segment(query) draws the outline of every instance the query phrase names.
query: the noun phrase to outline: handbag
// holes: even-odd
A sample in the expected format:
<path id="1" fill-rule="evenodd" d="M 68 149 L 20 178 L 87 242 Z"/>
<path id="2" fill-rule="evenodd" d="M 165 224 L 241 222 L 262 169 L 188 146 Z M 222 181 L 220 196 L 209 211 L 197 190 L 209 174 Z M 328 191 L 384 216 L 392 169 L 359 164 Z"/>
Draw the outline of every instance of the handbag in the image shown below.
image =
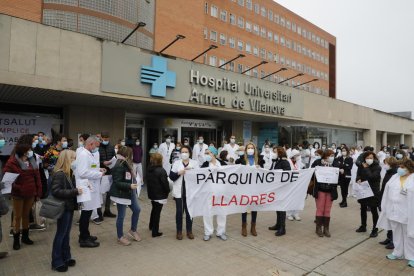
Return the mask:
<path id="1" fill-rule="evenodd" d="M 313 193 L 315 185 L 315 176 L 312 176 L 312 177 L 309 183 L 307 191 L 307 194 L 312 195 L 313 195 Z"/>

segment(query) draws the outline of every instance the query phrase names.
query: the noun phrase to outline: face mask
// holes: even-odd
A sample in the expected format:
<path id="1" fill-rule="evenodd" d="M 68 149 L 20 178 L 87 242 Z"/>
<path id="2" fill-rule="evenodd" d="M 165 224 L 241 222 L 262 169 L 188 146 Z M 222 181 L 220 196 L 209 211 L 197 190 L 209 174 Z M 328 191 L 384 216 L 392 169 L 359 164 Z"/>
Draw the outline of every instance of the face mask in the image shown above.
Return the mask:
<path id="1" fill-rule="evenodd" d="M 36 140 L 32 143 L 38 144 L 39 142 L 38 138 L 37 140 Z"/>
<path id="2" fill-rule="evenodd" d="M 140 142 L 138 140 L 135 144 L 137 145 L 135 146 L 139 146 L 140 144 Z"/>
<path id="3" fill-rule="evenodd" d="M 314 146 L 315 149 L 319 149 L 319 146 L 317 145 Z"/>
<path id="4" fill-rule="evenodd" d="M 398 159 L 398 160 L 403 158 L 403 155 L 401 154 L 396 154 L 396 159 Z"/>
<path id="5" fill-rule="evenodd" d="M 278 156 L 277 152 L 274 152 L 273 154 L 273 158 L 276 159 L 278 158 Z"/>
<path id="6" fill-rule="evenodd" d="M 235 143 L 235 139 L 231 138 L 233 139 L 230 139 L 230 143 L 234 144 Z"/>
<path id="7" fill-rule="evenodd" d="M 4 147 L 5 143 L 5 140 L 4 139 L 0 139 L 0 148 Z"/>
<path id="8" fill-rule="evenodd" d="M 76 170 L 76 160 L 71 163 L 71 168 L 73 171 Z"/>
<path id="9" fill-rule="evenodd" d="M 384 148 L 383 151 L 386 152 L 387 150 L 387 148 Z"/>
<path id="10" fill-rule="evenodd" d="M 104 145 L 108 145 L 109 143 L 109 141 L 103 141 L 102 144 Z"/>
<path id="11" fill-rule="evenodd" d="M 114 150 L 117 155 L 118 149 L 119 148 L 115 148 Z"/>
<path id="12" fill-rule="evenodd" d="M 250 156 L 254 155 L 254 149 L 248 149 L 247 152 L 248 155 Z"/>
<path id="13" fill-rule="evenodd" d="M 270 148 L 265 148 L 265 152 L 268 153 L 270 152 Z"/>
<path id="14" fill-rule="evenodd" d="M 92 150 L 90 151 L 93 153 L 99 152 L 98 151 L 99 149 L 97 147 Z"/>
<path id="15" fill-rule="evenodd" d="M 323 146 L 322 149 L 323 150 L 325 150 L 327 148 Z"/>
<path id="16" fill-rule="evenodd" d="M 68 142 L 63 142 L 62 144 L 62 148 L 65 149 L 68 147 Z"/>
<path id="17" fill-rule="evenodd" d="M 239 156 L 243 156 L 244 154 L 244 152 L 243 151 L 239 151 L 238 154 Z"/>
<path id="18" fill-rule="evenodd" d="M 33 150 L 35 147 L 36 149 L 37 143 L 34 143 L 33 141 L 32 146 Z"/>
<path id="19" fill-rule="evenodd" d="M 84 143 L 82 142 L 78 142 L 78 146 L 80 147 L 84 147 Z"/>
<path id="20" fill-rule="evenodd" d="M 28 158 L 32 158 L 33 156 L 33 150 L 32 152 L 31 150 L 27 152 L 27 156 Z"/>
<path id="21" fill-rule="evenodd" d="M 123 146 L 127 145 L 126 144 L 125 141 L 122 141 L 121 144 Z"/>
<path id="22" fill-rule="evenodd" d="M 387 164 L 385 164 L 384 167 L 385 170 L 389 170 L 390 168 L 391 167 Z"/>
<path id="23" fill-rule="evenodd" d="M 204 140 L 202 139 L 201 138 L 198 142 L 200 143 L 198 144 L 203 144 Z"/>
<path id="24" fill-rule="evenodd" d="M 407 174 L 407 170 L 400 167 L 400 168 L 397 169 L 397 172 L 399 176 L 405 176 Z"/>
<path id="25" fill-rule="evenodd" d="M 371 165 L 372 165 L 374 160 L 372 159 L 365 159 L 366 164 Z"/>
<path id="26" fill-rule="evenodd" d="M 185 146 L 189 146 L 189 143 L 187 142 L 184 143 Z"/>
<path id="27" fill-rule="evenodd" d="M 212 159 L 213 158 L 209 155 L 205 155 L 205 158 L 204 156 L 205 161 L 210 162 Z"/>
<path id="28" fill-rule="evenodd" d="M 342 156 L 347 156 L 347 152 L 345 151 L 343 151 L 342 154 Z"/>
<path id="29" fill-rule="evenodd" d="M 302 150 L 304 148 L 300 147 L 299 146 L 299 150 Z"/>
<path id="30" fill-rule="evenodd" d="M 189 158 L 189 153 L 181 153 L 181 159 L 184 160 L 188 160 Z"/>
<path id="31" fill-rule="evenodd" d="M 386 158 L 390 157 L 390 154 L 388 152 L 386 155 Z"/>
<path id="32" fill-rule="evenodd" d="M 166 143 L 171 143 L 171 139 L 169 138 L 167 138 L 166 141 Z"/>
<path id="33" fill-rule="evenodd" d="M 330 156 L 332 157 L 328 157 L 328 163 L 331 164 L 333 163 L 334 159 L 334 157 Z"/>
<path id="34" fill-rule="evenodd" d="M 176 147 L 176 150 L 180 150 L 182 148 L 180 147 Z"/>
<path id="35" fill-rule="evenodd" d="M 41 143 L 43 141 L 43 137 L 41 136 L 39 136 L 38 139 Z"/>
<path id="36" fill-rule="evenodd" d="M 154 145 L 153 148 L 156 149 L 158 148 L 158 145 Z"/>
<path id="37" fill-rule="evenodd" d="M 319 155 L 315 156 L 315 160 L 317 160 L 321 159 L 321 156 L 317 156 Z"/>

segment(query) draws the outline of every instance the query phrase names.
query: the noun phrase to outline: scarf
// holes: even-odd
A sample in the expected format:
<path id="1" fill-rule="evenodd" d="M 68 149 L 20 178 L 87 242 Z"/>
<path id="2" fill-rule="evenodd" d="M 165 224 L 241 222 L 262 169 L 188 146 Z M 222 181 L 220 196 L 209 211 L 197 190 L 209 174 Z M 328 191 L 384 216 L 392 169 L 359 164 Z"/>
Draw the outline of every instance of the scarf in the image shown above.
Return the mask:
<path id="1" fill-rule="evenodd" d="M 131 165 L 126 159 L 124 156 L 117 154 L 116 157 L 118 161 L 116 161 L 120 163 L 118 164 L 123 164 L 124 162 L 127 166 L 133 178 L 133 183 L 137 183 L 136 179 L 136 175 L 134 171 L 132 166 Z"/>
<path id="2" fill-rule="evenodd" d="M 21 157 L 20 159 L 16 153 L 15 156 L 15 157 L 18 163 L 22 170 L 28 170 L 29 168 L 25 162 L 21 160 Z M 38 168 L 36 161 L 34 157 L 30 157 L 32 158 L 28 158 L 28 162 L 29 161 L 31 165 L 34 170 L 37 170 Z"/>

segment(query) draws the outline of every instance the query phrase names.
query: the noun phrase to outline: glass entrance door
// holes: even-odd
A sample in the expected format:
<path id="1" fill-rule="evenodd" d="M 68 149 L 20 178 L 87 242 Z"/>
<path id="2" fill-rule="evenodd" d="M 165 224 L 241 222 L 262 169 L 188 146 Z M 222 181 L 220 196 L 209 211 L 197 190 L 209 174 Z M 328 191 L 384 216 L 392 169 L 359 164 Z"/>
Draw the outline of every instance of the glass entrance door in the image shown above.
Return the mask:
<path id="1" fill-rule="evenodd" d="M 187 128 L 182 128 L 181 135 L 183 141 L 185 138 L 189 138 L 190 142 L 191 147 L 192 146 L 196 143 L 199 136 L 203 136 L 204 140 L 204 143 L 208 144 L 213 141 L 217 143 L 217 133 L 216 129 L 207 129 Z"/>

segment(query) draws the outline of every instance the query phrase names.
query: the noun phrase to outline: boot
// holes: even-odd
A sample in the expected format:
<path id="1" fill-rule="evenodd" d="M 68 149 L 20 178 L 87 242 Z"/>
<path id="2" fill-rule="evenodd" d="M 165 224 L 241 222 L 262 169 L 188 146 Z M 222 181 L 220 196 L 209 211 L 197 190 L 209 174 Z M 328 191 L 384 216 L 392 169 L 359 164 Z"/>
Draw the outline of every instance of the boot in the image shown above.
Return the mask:
<path id="1" fill-rule="evenodd" d="M 370 235 L 371 238 L 374 238 L 378 236 L 378 228 L 373 228 Z"/>
<path id="2" fill-rule="evenodd" d="M 22 229 L 22 240 L 21 238 L 22 243 L 24 243 L 28 245 L 33 245 L 34 242 L 31 239 L 30 241 L 29 235 L 29 231 L 28 229 L 24 229 L 23 231 Z"/>
<path id="3" fill-rule="evenodd" d="M 285 225 L 286 215 L 287 214 L 283 212 L 279 214 L 278 215 L 278 221 L 279 225 L 280 225 L 275 234 L 275 236 L 282 236 L 286 234 Z"/>
<path id="4" fill-rule="evenodd" d="M 316 233 L 319 237 L 323 237 L 322 226 L 323 217 L 317 216 L 316 219 Z"/>
<path id="5" fill-rule="evenodd" d="M 279 213 L 277 210 L 276 214 L 277 218 L 276 220 L 276 224 L 272 226 L 268 227 L 268 229 L 274 231 L 279 229 L 280 225 L 280 222 Z"/>
<path id="6" fill-rule="evenodd" d="M 346 208 L 347 206 L 347 202 L 345 197 L 339 205 L 341 208 Z"/>
<path id="7" fill-rule="evenodd" d="M 252 222 L 251 225 L 251 233 L 253 236 L 257 236 L 256 225 L 257 224 Z"/>
<path id="8" fill-rule="evenodd" d="M 13 233 L 14 242 L 13 243 L 13 249 L 15 250 L 19 250 L 20 248 L 20 232 L 16 232 L 18 233 Z"/>
<path id="9" fill-rule="evenodd" d="M 242 223 L 242 228 L 241 235 L 245 237 L 247 236 L 247 223 Z"/>
<path id="10" fill-rule="evenodd" d="M 329 231 L 330 217 L 324 217 L 323 220 L 324 218 L 323 222 L 324 220 L 324 227 L 323 232 L 324 236 L 329 237 L 327 238 L 331 237 L 331 235 Z"/>
<path id="11" fill-rule="evenodd" d="M 176 238 L 178 240 L 182 240 L 183 238 L 182 232 L 180 230 L 178 233 L 177 231 Z"/>

